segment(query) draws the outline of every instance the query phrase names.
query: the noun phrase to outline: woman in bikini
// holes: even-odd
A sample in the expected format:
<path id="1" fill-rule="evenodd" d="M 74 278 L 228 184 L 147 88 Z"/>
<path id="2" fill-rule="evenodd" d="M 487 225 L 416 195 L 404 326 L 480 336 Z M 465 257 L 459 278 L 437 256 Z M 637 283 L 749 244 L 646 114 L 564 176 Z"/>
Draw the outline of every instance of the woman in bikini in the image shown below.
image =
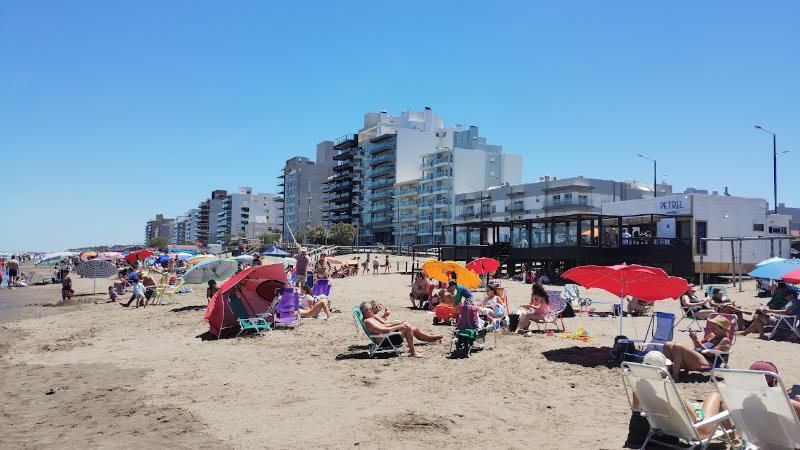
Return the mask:
<path id="1" fill-rule="evenodd" d="M 317 318 L 322 311 L 327 317 L 326 320 L 335 318 L 327 304 L 324 300 L 317 300 L 313 295 L 312 287 L 305 285 L 301 288 L 302 295 L 300 299 L 300 316 L 303 318 Z"/>
<path id="2" fill-rule="evenodd" d="M 526 311 L 520 315 L 517 332 L 526 336 L 533 335 L 527 329 L 531 321 L 538 322 L 544 322 L 549 312 L 549 299 L 546 291 L 541 284 L 537 282 L 532 284 L 532 290 L 530 303 L 519 307 Z"/>
<path id="3" fill-rule="evenodd" d="M 708 321 L 713 324 L 712 330 L 703 340 L 699 340 L 695 332 L 690 330 L 690 337 L 694 346 L 691 348 L 683 344 L 668 342 L 664 344 L 663 352 L 666 357 L 672 360 L 673 366 L 673 379 L 677 381 L 682 368 L 696 371 L 708 366 L 712 366 L 715 359 L 714 355 L 706 352 L 706 350 L 717 350 L 726 351 L 731 349 L 731 342 L 728 337 L 728 332 L 731 326 L 730 320 L 722 316 L 715 316 Z"/>

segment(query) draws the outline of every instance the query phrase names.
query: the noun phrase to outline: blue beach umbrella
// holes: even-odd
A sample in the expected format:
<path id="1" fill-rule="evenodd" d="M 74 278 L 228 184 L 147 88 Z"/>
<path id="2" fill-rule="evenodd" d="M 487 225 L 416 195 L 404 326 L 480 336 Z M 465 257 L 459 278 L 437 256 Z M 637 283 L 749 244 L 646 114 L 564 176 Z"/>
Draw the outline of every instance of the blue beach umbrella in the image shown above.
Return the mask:
<path id="1" fill-rule="evenodd" d="M 779 261 L 768 263 L 758 267 L 747 274 L 753 278 L 777 280 L 781 279 L 785 275 L 799 268 L 800 268 L 800 259 L 790 259 L 783 261 Z"/>

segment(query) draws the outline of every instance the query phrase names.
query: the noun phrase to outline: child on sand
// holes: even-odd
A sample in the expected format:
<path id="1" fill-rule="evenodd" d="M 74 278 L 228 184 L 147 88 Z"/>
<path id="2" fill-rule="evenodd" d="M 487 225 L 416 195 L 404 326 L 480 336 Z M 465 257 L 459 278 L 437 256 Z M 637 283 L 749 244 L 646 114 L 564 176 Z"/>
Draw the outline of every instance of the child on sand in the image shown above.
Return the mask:
<path id="1" fill-rule="evenodd" d="M 136 309 L 140 306 L 145 307 L 147 302 L 145 295 L 145 288 L 143 283 L 141 279 L 137 279 L 137 280 L 133 287 L 134 295 L 136 303 Z"/>
<path id="2" fill-rule="evenodd" d="M 114 290 L 114 286 L 109 286 L 108 288 L 109 298 L 108 303 L 113 303 L 117 301 L 118 293 Z"/>

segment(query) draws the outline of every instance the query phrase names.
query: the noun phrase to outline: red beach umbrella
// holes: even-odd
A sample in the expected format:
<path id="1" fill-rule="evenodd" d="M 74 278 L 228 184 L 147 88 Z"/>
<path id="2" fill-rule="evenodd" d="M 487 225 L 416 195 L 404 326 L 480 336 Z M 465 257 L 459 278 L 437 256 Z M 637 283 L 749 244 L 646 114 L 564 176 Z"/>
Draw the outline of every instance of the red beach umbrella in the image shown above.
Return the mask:
<path id="1" fill-rule="evenodd" d="M 125 258 L 126 261 L 131 263 L 142 260 L 148 257 L 153 255 L 153 252 L 148 250 L 138 250 L 128 254 Z"/>
<path id="2" fill-rule="evenodd" d="M 800 269 L 797 269 L 790 272 L 782 277 L 782 280 L 789 283 L 800 283 Z"/>
<path id="3" fill-rule="evenodd" d="M 599 266 L 591 265 L 575 267 L 564 273 L 562 277 L 572 280 L 587 288 L 599 288 L 616 295 L 620 295 L 620 336 L 622 332 L 622 304 L 625 296 L 630 295 L 635 298 L 650 302 L 669 298 L 677 299 L 690 287 L 684 278 L 668 276 L 662 269 L 652 267 L 636 265 L 623 264 L 611 266 Z"/>
<path id="4" fill-rule="evenodd" d="M 500 262 L 492 258 L 488 258 L 482 257 L 483 258 L 478 258 L 472 261 L 466 265 L 467 269 L 471 270 L 477 274 L 480 275 L 491 273 L 496 271 L 500 267 Z"/>
<path id="5" fill-rule="evenodd" d="M 225 281 L 219 290 L 210 301 L 204 317 L 209 324 L 210 331 L 215 335 L 219 336 L 223 328 L 236 326 L 236 317 L 230 307 L 228 300 L 229 295 L 234 292 L 238 295 L 245 307 L 251 315 L 265 313 L 276 295 L 276 290 L 288 285 L 283 264 L 279 263 L 267 265 L 250 267 Z"/>

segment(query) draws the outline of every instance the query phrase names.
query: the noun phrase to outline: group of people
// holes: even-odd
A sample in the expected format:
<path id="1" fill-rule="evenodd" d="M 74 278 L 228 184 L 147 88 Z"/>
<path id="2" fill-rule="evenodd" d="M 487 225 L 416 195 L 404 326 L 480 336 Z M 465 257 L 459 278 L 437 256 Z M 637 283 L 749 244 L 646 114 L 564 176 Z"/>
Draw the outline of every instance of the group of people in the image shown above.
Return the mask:
<path id="1" fill-rule="evenodd" d="M 372 257 L 368 254 L 363 262 L 361 262 L 361 275 L 370 274 L 370 264 L 372 268 L 371 275 L 376 276 L 380 274 L 380 268 L 383 267 L 384 269 L 383 274 L 390 274 L 390 261 L 389 254 L 385 255 L 385 259 L 382 267 L 377 255 Z"/>
<path id="2" fill-rule="evenodd" d="M 0 284 L 2 284 L 3 278 L 3 272 L 5 272 L 7 277 L 6 281 L 8 289 L 13 289 L 18 286 L 20 279 L 20 262 L 13 256 L 8 259 L 4 258 L 0 259 Z"/>
<path id="3" fill-rule="evenodd" d="M 773 324 L 778 320 L 772 315 L 796 315 L 798 304 L 796 290 L 788 289 L 785 283 L 778 283 L 772 297 L 765 307 L 758 308 L 754 311 L 747 311 L 739 307 L 732 301 L 724 296 L 721 288 L 712 288 L 711 296 L 703 299 L 698 298 L 696 294 L 696 287 L 693 286 L 680 297 L 681 307 L 686 315 L 701 319 L 706 319 L 713 313 L 722 313 L 736 316 L 738 330 L 743 332 L 743 336 L 757 331 L 761 339 L 765 337 L 764 330 L 769 324 Z M 752 316 L 752 321 L 745 320 L 745 315 Z"/>

